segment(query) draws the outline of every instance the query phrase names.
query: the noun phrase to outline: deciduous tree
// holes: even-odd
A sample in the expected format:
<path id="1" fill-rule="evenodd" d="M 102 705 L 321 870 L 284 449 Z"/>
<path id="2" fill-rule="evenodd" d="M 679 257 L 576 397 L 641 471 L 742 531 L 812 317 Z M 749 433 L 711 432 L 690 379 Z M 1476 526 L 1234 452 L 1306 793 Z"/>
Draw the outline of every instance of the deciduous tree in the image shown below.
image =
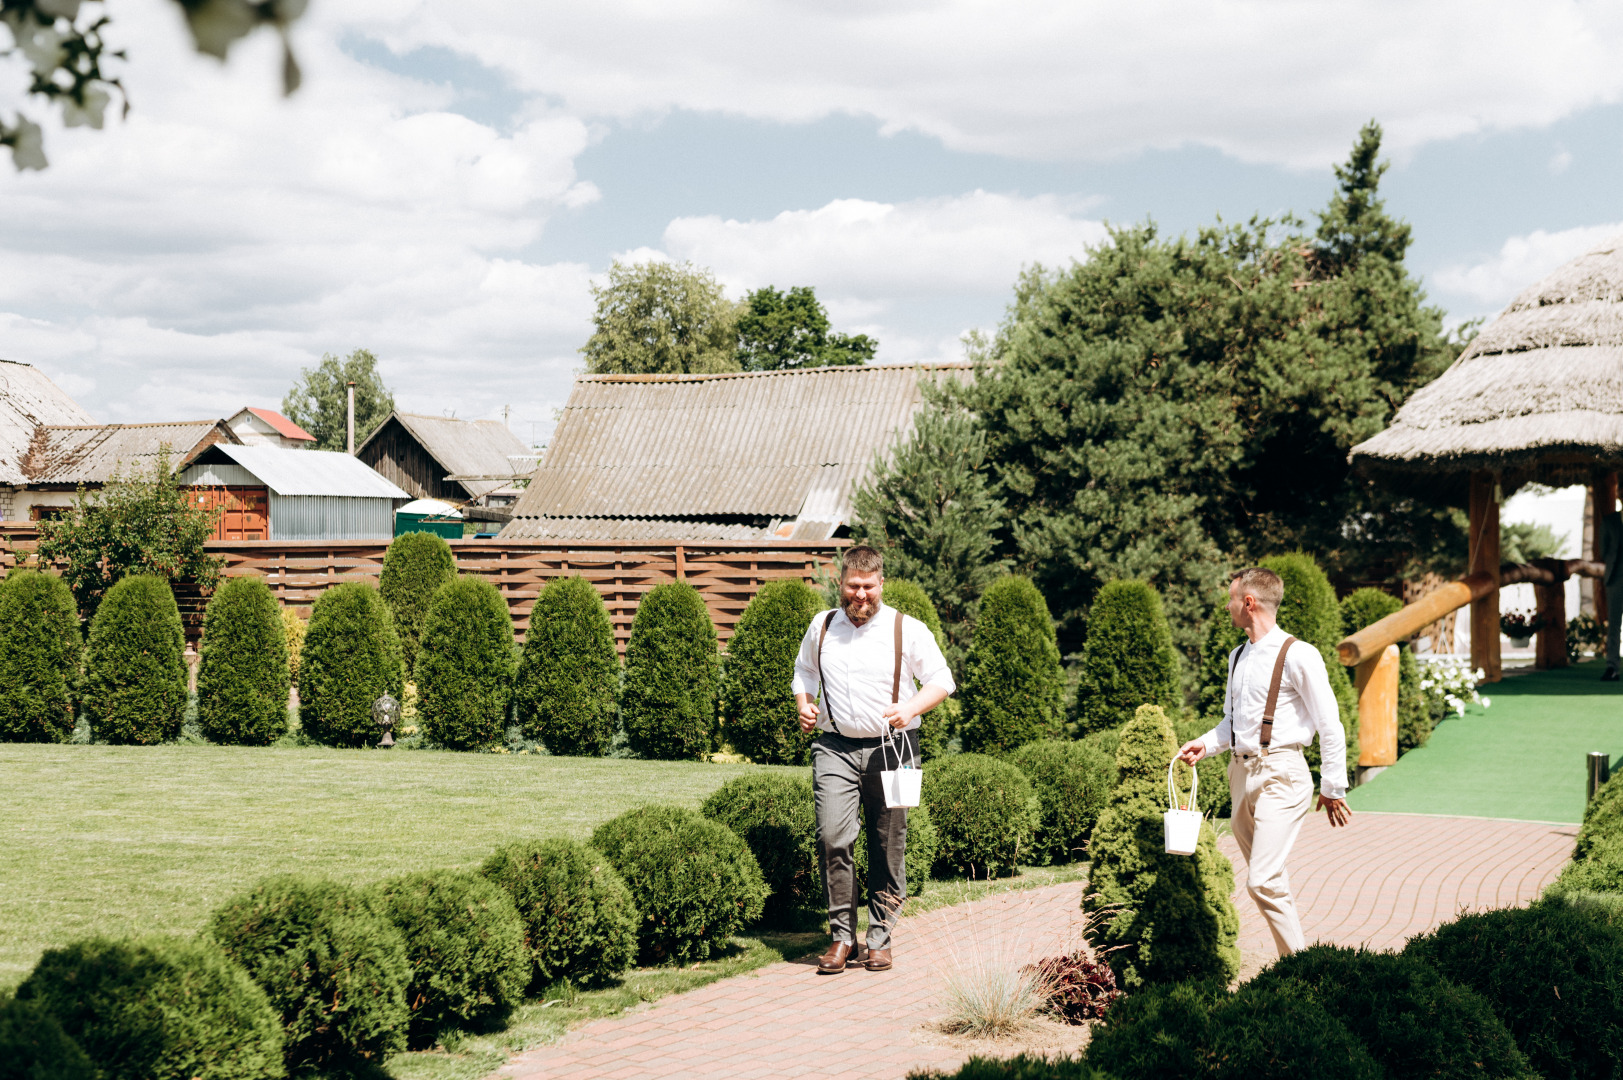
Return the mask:
<path id="1" fill-rule="evenodd" d="M 357 448 L 396 408 L 392 391 L 386 386 L 378 369 L 379 360 L 370 350 L 359 348 L 342 358 L 326 353 L 315 367 L 301 369 L 299 380 L 283 399 L 281 411 L 317 439 L 313 449 L 335 451 L 347 450 L 347 391 L 349 382 L 355 382 L 355 441 Z"/>
<path id="2" fill-rule="evenodd" d="M 770 286 L 748 292 L 738 320 L 738 358 L 744 370 L 757 371 L 863 364 L 873 359 L 879 343 L 865 334 L 850 335 L 831 333 L 827 312 L 810 286 L 793 286 L 784 293 Z"/>
<path id="3" fill-rule="evenodd" d="M 661 262 L 627 264 L 615 261 L 604 284 L 591 286 L 596 303 L 593 333 L 581 350 L 590 374 L 666 374 L 739 371 L 737 352 L 737 306 L 729 301 L 710 271 L 688 263 L 676 264 Z"/>

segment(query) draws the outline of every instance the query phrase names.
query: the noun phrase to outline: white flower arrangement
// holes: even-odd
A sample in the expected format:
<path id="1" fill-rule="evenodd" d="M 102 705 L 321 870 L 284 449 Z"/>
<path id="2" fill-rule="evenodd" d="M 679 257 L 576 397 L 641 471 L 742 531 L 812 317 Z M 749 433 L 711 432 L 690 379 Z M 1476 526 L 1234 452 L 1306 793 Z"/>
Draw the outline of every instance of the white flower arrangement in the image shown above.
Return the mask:
<path id="1" fill-rule="evenodd" d="M 1479 668 L 1472 671 L 1468 658 L 1441 655 L 1417 657 L 1421 672 L 1420 687 L 1429 697 L 1444 704 L 1458 716 L 1463 716 L 1467 704 L 1476 703 L 1485 708 L 1491 707 L 1491 699 L 1480 695 L 1477 687 L 1485 678 L 1485 671 Z"/>

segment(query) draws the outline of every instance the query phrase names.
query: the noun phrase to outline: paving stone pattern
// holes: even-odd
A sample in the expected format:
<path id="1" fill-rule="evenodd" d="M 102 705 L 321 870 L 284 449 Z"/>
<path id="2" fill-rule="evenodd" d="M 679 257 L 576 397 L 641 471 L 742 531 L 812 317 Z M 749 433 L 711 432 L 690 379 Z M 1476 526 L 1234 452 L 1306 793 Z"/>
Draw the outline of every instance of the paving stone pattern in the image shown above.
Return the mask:
<path id="1" fill-rule="evenodd" d="M 1080 883 L 995 897 L 905 920 L 897 933 L 896 969 L 878 974 L 854 968 L 839 976 L 817 976 L 813 957 L 768 967 L 579 1028 L 560 1042 L 516 1056 L 498 1075 L 529 1080 L 560 1078 L 735 1078 L 812 1076 L 869 1080 L 899 1080 L 920 1067 L 955 1068 L 967 1055 L 926 1030 L 944 1011 L 942 986 L 949 974 L 981 964 L 1017 964 L 1068 950 L 1080 939 Z M 1318 815 L 1307 821 L 1290 861 L 1308 939 L 1389 949 L 1463 911 L 1527 903 L 1556 874 L 1569 855 L 1577 827 L 1479 819 L 1361 812 L 1347 829 L 1334 830 Z M 1243 887 L 1243 868 L 1230 837 L 1220 843 L 1236 865 L 1245 977 L 1272 959 L 1272 940 Z"/>

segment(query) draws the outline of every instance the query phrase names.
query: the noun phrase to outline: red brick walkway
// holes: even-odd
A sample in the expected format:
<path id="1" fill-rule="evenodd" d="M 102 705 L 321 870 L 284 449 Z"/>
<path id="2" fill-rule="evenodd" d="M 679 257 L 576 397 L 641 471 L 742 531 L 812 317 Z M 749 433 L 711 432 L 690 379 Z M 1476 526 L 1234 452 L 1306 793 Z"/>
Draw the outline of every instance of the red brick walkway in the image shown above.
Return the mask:
<path id="1" fill-rule="evenodd" d="M 955 1067 L 967 1054 L 930 1038 L 923 1026 L 944 1011 L 942 984 L 948 972 L 981 963 L 1016 965 L 1065 950 L 1078 939 L 1081 885 L 1073 884 L 1013 894 L 905 920 L 898 937 L 897 969 L 876 975 L 857 969 L 835 977 L 816 976 L 811 957 L 709 985 L 632 1012 L 584 1026 L 557 1043 L 513 1058 L 500 1075 L 531 1080 L 562 1078 L 839 1077 L 898 1080 L 920 1066 Z M 1293 853 L 1291 869 L 1308 939 L 1387 949 L 1454 916 L 1458 911 L 1527 903 L 1568 858 L 1576 826 L 1360 812 L 1349 829 L 1333 831 L 1318 815 L 1308 821 Z M 1243 869 L 1230 838 L 1222 840 L 1223 849 L 1236 863 L 1244 977 L 1273 958 L 1272 940 L 1243 887 Z"/>

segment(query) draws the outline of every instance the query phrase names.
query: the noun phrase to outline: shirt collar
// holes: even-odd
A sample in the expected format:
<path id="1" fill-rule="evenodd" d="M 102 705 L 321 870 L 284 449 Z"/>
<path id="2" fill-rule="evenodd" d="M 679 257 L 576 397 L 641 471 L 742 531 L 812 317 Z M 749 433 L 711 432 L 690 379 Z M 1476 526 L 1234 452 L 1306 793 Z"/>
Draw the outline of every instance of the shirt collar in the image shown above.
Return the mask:
<path id="1" fill-rule="evenodd" d="M 1264 644 L 1277 644 L 1283 642 L 1284 638 L 1288 636 L 1282 628 L 1277 625 L 1256 643 L 1260 646 Z"/>

